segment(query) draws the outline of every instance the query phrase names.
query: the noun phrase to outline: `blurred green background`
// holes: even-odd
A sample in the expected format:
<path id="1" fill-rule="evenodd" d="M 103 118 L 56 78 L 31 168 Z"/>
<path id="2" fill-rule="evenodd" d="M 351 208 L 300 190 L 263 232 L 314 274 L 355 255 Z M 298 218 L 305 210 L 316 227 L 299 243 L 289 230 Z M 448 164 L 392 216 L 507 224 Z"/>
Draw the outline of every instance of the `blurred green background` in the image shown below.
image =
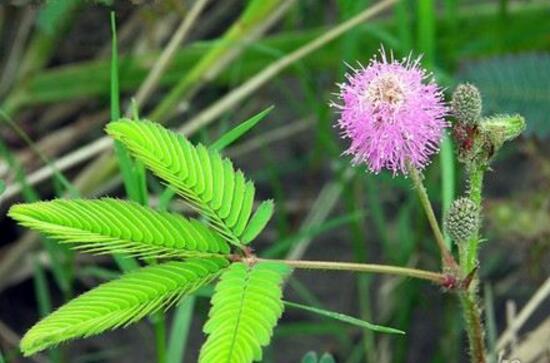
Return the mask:
<path id="1" fill-rule="evenodd" d="M 523 362 L 549 362 L 550 318 L 547 286 L 549 273 L 550 197 L 550 2 L 531 0 L 460 1 L 456 0 L 301 0 L 91 1 L 61 0 L 42 2 L 20 0 L 0 2 L 0 320 L 0 362 L 154 362 L 159 340 L 166 342 L 170 362 L 193 362 L 204 338 L 201 331 L 211 291 L 203 291 L 193 302 L 168 313 L 162 324 L 145 321 L 135 326 L 69 344 L 26 361 L 18 355 L 17 340 L 36 320 L 75 295 L 119 274 L 118 266 L 109 258 L 77 254 L 15 226 L 4 214 L 12 203 L 66 196 L 94 197 L 104 195 L 144 199 L 154 206 L 163 205 L 161 183 L 147 174 L 147 196 L 132 194 L 102 130 L 111 117 L 111 10 L 116 13 L 122 114 L 130 109 L 130 99 L 136 98 L 140 115 L 184 132 L 198 141 L 211 142 L 235 125 L 270 106 L 275 106 L 265 121 L 225 152 L 255 181 L 261 198 L 275 198 L 277 214 L 257 244 L 257 253 L 264 257 L 373 262 L 438 269 L 438 257 L 425 219 L 408 179 L 387 174 L 370 175 L 361 167 L 351 169 L 334 124 L 336 116 L 329 105 L 349 65 L 366 64 L 382 45 L 398 57 L 423 54 L 422 63 L 450 93 L 458 82 L 474 82 L 483 93 L 485 113 L 520 113 L 527 118 L 528 130 L 520 140 L 504 148 L 486 178 L 484 233 L 488 240 L 483 246 L 481 273 L 488 346 L 494 354 L 506 348 L 509 357 L 520 356 Z M 381 335 L 290 309 L 285 312 L 263 362 L 300 362 L 308 351 L 329 352 L 337 362 L 463 362 L 467 360 L 457 299 L 425 283 L 394 277 L 299 271 L 290 280 L 284 293 L 291 299 L 406 330 L 407 336 Z M 449 138 L 425 173 L 429 191 L 439 217 L 464 187 L 460 166 L 453 162 L 453 147 Z M 541 297 L 511 340 L 501 337 L 538 290 Z M 187 212 L 176 199 L 168 207 L 173 211 Z"/>

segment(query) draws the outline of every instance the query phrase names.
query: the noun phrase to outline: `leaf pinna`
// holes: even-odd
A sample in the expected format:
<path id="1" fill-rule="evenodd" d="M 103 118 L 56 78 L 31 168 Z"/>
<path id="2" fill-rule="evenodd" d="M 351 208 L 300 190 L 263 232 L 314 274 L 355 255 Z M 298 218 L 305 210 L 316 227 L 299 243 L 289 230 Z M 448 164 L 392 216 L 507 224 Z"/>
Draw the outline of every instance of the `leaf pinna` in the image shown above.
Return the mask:
<path id="1" fill-rule="evenodd" d="M 104 284 L 74 299 L 39 322 L 28 331 L 22 339 L 20 346 L 26 356 L 76 337 L 87 337 L 98 334 L 106 330 L 126 326 L 141 319 L 146 316 L 162 309 L 166 309 L 200 287 L 214 279 L 224 267 L 228 264 L 227 260 L 218 258 L 208 259 L 191 259 L 184 262 L 168 262 L 163 264 L 153 265 L 124 275 L 119 279 Z"/>
<path id="2" fill-rule="evenodd" d="M 157 258 L 176 257 L 191 257 L 221 255 L 228 255 L 230 251 L 228 244 L 216 233 L 200 222 L 194 219 L 189 219 L 170 213 L 156 211 L 133 202 L 106 198 L 99 200 L 58 200 L 16 205 L 10 209 L 9 215 L 25 226 L 41 232 L 78 250 L 99 254 L 112 253 L 122 253 L 139 257 L 153 257 Z"/>
<path id="3" fill-rule="evenodd" d="M 247 226 L 252 213 L 255 190 L 253 183 L 246 180 L 244 175 L 240 170 L 236 170 L 230 160 L 221 156 L 220 153 L 201 144 L 194 146 L 184 137 L 168 130 L 157 124 L 148 121 L 136 122 L 124 119 L 109 124 L 106 129 L 107 133 L 117 140 L 123 143 L 136 158 L 142 162 L 159 177 L 167 182 L 193 207 L 206 217 L 213 228 L 232 244 L 239 246 L 245 243 L 241 238 Z"/>
<path id="4" fill-rule="evenodd" d="M 261 262 L 251 267 L 243 263 L 233 263 L 222 275 L 212 299 L 212 307 L 209 314 L 209 319 L 204 328 L 204 332 L 209 336 L 200 353 L 199 363 L 245 363 L 262 360 L 262 346 L 269 344 L 273 329 L 282 313 L 284 308 L 282 300 L 282 281 L 291 270 L 287 265 L 271 262 Z"/>

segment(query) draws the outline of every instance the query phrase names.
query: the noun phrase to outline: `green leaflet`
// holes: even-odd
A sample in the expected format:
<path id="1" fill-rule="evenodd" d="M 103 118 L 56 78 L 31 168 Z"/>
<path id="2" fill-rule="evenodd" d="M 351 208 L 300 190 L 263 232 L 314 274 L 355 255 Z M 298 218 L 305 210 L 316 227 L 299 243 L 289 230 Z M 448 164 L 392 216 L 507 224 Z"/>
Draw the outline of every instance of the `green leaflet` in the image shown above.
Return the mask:
<path id="1" fill-rule="evenodd" d="M 241 238 L 251 216 L 254 199 L 255 188 L 252 182 L 246 180 L 242 172 L 234 168 L 230 160 L 221 156 L 216 150 L 209 149 L 202 145 L 194 146 L 182 136 L 170 131 L 155 123 L 147 121 L 137 122 L 126 120 L 119 120 L 108 125 L 106 129 L 108 134 L 125 144 L 132 154 L 141 161 L 159 177 L 168 182 L 182 197 L 207 218 L 211 226 L 228 241 L 235 245 L 242 245 Z"/>
<path id="2" fill-rule="evenodd" d="M 39 322 L 28 331 L 22 339 L 20 345 L 22 352 L 27 356 L 67 340 L 79 337 L 87 337 L 98 334 L 106 330 L 126 326 L 162 309 L 167 309 L 187 294 L 191 293 L 217 276 L 221 269 L 228 265 L 228 261 L 219 257 L 209 259 L 191 259 L 185 262 L 172 262 L 146 267 L 136 271 L 125 274 L 119 279 L 104 284 L 74 299 Z"/>
<path id="3" fill-rule="evenodd" d="M 10 209 L 9 215 L 23 225 L 41 232 L 70 245 L 76 249 L 98 254 L 111 253 L 122 253 L 142 257 L 195 257 L 216 254 L 228 255 L 230 251 L 228 244 L 219 236 L 199 221 L 164 212 L 159 212 L 132 202 L 107 198 L 99 200 L 58 200 L 16 205 Z"/>
<path id="4" fill-rule="evenodd" d="M 284 307 L 282 301 L 282 281 L 290 271 L 289 267 L 283 264 L 268 262 L 263 262 L 250 267 L 242 263 L 234 263 L 223 273 L 212 298 L 212 307 L 209 313 L 209 319 L 204 328 L 204 332 L 209 335 L 201 350 L 199 363 L 247 363 L 262 360 L 262 347 L 268 344 L 272 335 L 272 331 L 283 311 Z"/>
<path id="5" fill-rule="evenodd" d="M 248 225 L 242 235 L 241 239 L 244 244 L 247 244 L 254 240 L 260 232 L 264 229 L 271 218 L 273 214 L 274 210 L 274 204 L 273 200 L 266 200 L 261 203 L 252 217 Z"/>

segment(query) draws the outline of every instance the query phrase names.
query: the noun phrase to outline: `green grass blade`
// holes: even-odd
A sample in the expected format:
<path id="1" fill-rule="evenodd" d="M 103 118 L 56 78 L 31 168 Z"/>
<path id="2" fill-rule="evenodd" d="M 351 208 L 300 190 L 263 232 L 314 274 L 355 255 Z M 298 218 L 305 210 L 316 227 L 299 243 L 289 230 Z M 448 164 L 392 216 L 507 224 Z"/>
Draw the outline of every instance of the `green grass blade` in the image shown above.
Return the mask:
<path id="1" fill-rule="evenodd" d="M 116 120 L 120 118 L 120 102 L 118 64 L 118 57 L 115 13 L 111 12 L 110 16 L 112 36 L 112 50 L 110 76 L 110 103 L 111 121 Z M 115 141 L 114 146 L 115 152 L 124 182 L 126 193 L 130 199 L 138 202 L 144 202 L 140 197 L 139 188 L 133 173 L 133 164 L 127 151 L 119 141 Z M 114 255 L 114 259 L 119 267 L 126 272 L 138 269 L 140 265 L 132 258 L 128 258 L 124 256 Z"/>
<path id="2" fill-rule="evenodd" d="M 353 253 L 355 262 L 364 263 L 368 262 L 369 246 L 364 241 L 368 240 L 365 224 L 365 219 L 358 219 L 350 225 L 350 234 L 352 242 Z M 372 276 L 364 274 L 356 274 L 356 281 L 358 309 L 359 317 L 368 321 L 372 320 L 372 312 L 370 300 L 370 295 Z M 352 180 L 351 187 L 347 189 L 345 196 L 347 208 L 350 213 L 360 213 L 363 205 L 364 193 L 364 175 L 356 175 Z M 364 329 L 363 334 L 362 345 L 364 346 L 365 360 L 369 362 L 376 362 L 376 346 L 374 334 L 372 331 Z M 307 304 L 311 306 L 317 304 Z"/>
<path id="3" fill-rule="evenodd" d="M 39 315 L 42 319 L 49 314 L 52 310 L 52 305 L 50 297 L 50 290 L 48 285 L 46 276 L 43 268 L 41 264 L 35 256 L 33 259 L 33 273 L 34 277 L 33 281 L 34 285 L 34 289 L 38 306 Z M 60 350 L 56 349 L 52 349 L 48 354 L 52 362 L 61 362 Z"/>
<path id="4" fill-rule="evenodd" d="M 411 35 L 411 26 L 409 2 L 408 0 L 399 0 L 395 7 L 395 21 L 397 25 L 398 29 L 398 33 L 401 45 L 401 49 L 406 52 L 413 48 L 413 43 Z"/>
<path id="5" fill-rule="evenodd" d="M 36 257 L 33 260 L 33 272 L 35 277 L 34 280 L 34 287 L 38 304 L 38 309 L 40 317 L 44 317 L 52 311 L 52 307 L 49 290 L 46 277 L 42 266 Z"/>
<path id="6" fill-rule="evenodd" d="M 442 215 L 443 217 L 450 207 L 455 196 L 455 167 L 454 154 L 452 142 L 449 136 L 445 135 L 441 146 L 440 157 L 440 163 L 442 183 Z M 445 231 L 445 241 L 448 248 L 452 248 L 452 242 L 449 236 L 447 236 Z"/>
<path id="7" fill-rule="evenodd" d="M 4 181 L 2 180 L 0 180 L 0 195 L 5 191 L 6 187 L 6 185 Z"/>
<path id="8" fill-rule="evenodd" d="M 380 190 L 384 185 L 377 179 L 375 175 L 366 175 L 365 179 L 366 189 L 366 195 L 369 201 L 369 211 L 372 215 L 373 220 L 376 232 L 380 239 L 385 250 L 389 250 L 390 246 L 390 239 L 388 235 L 389 228 L 387 219 L 383 204 L 380 195 L 381 194 Z"/>
<path id="9" fill-rule="evenodd" d="M 436 41 L 436 33 L 435 4 L 433 0 L 424 0 L 418 2 L 418 47 L 424 54 L 424 65 L 428 68 L 434 69 L 435 65 Z M 440 154 L 440 163 L 442 191 L 442 207 L 443 215 L 451 205 L 455 192 L 455 175 L 454 156 L 452 144 L 449 137 L 446 134 L 442 142 Z M 446 237 L 446 245 L 451 248 L 451 242 L 450 238 Z"/>
<path id="10" fill-rule="evenodd" d="M 124 182 L 126 193 L 131 200 L 144 204 L 140 191 L 139 181 L 134 172 L 134 165 L 126 149 L 119 141 L 115 141 L 115 152 Z M 116 24 L 115 13 L 111 12 L 112 49 L 111 66 L 110 95 L 110 109 L 111 121 L 117 120 L 121 117 L 120 108 L 119 74 L 118 73 L 118 56 L 117 45 Z"/>
<path id="11" fill-rule="evenodd" d="M 133 174 L 136 185 L 138 196 L 135 201 L 142 204 L 142 205 L 147 206 L 149 202 L 149 196 L 147 186 L 146 169 L 143 163 L 137 160 L 134 160 L 134 164 Z M 138 107 L 134 99 L 132 99 L 131 104 L 132 119 L 137 122 L 139 119 L 139 112 Z"/>
<path id="12" fill-rule="evenodd" d="M 20 163 L 16 159 L 2 139 L 0 137 L 0 154 L 7 163 L 10 169 L 14 171 L 15 177 L 16 182 L 21 185 L 23 197 L 26 201 L 31 202 L 39 200 L 39 197 L 35 190 L 28 184 L 25 173 Z"/>
<path id="13" fill-rule="evenodd" d="M 192 320 L 195 303 L 195 296 L 191 296 L 179 305 L 174 315 L 167 351 L 167 362 L 172 363 L 182 363 L 185 355 L 185 350 Z"/>
<path id="14" fill-rule="evenodd" d="M 154 333 L 155 337 L 155 346 L 157 358 L 156 361 L 158 363 L 166 363 L 166 320 L 163 312 L 156 312 L 151 316 L 150 320 L 153 326 Z"/>
<path id="15" fill-rule="evenodd" d="M 423 61 L 426 67 L 431 68 L 434 66 L 435 49 L 435 17 L 434 0 L 422 0 L 417 2 L 418 36 L 418 48 L 424 55 Z"/>
<path id="16" fill-rule="evenodd" d="M 212 143 L 210 147 L 218 151 L 222 150 L 235 142 L 244 135 L 257 125 L 260 121 L 264 120 L 267 115 L 273 110 L 274 106 L 271 106 L 241 123 L 223 135 L 213 143 Z"/>
<path id="17" fill-rule="evenodd" d="M 16 69 L 12 74 L 8 75 L 8 82 L 2 85 L 13 90 L 0 102 L 6 113 L 13 116 L 22 105 L 21 101 L 26 97 L 26 83 L 29 77 L 42 73 L 41 71 L 47 64 L 54 54 L 57 49 L 57 43 L 64 34 L 67 27 L 76 17 L 72 15 L 82 2 L 81 0 L 59 0 L 61 1 L 44 2 L 40 8 L 36 21 L 37 26 L 32 38 L 26 43 L 23 57 L 18 60 Z"/>
<path id="18" fill-rule="evenodd" d="M 71 284 L 69 275 L 60 260 L 60 256 L 66 252 L 63 248 L 58 246 L 48 239 L 43 239 L 43 244 L 52 262 L 52 271 L 57 284 L 66 296 L 69 294 Z M 14 170 L 15 174 L 15 178 L 18 183 L 22 185 L 23 195 L 26 202 L 35 202 L 39 200 L 39 195 L 27 182 L 26 176 L 24 170 L 14 156 L 0 138 L 0 153 L 7 162 L 11 170 Z"/>
<path id="19" fill-rule="evenodd" d="M 497 350 L 497 340 L 498 336 L 497 323 L 495 312 L 495 304 L 493 290 L 490 283 L 485 283 L 484 288 L 484 303 L 487 328 L 487 340 L 489 351 L 488 363 L 496 363 L 496 358 L 495 353 Z"/>
<path id="20" fill-rule="evenodd" d="M 164 191 L 161 194 L 159 198 L 159 202 L 158 209 L 161 211 L 167 211 L 170 204 L 170 203 L 177 193 L 172 187 L 166 187 Z"/>
<path id="21" fill-rule="evenodd" d="M 152 112 L 149 118 L 156 121 L 166 118 L 188 93 L 194 89 L 199 83 L 204 82 L 204 74 L 208 72 L 217 63 L 220 58 L 227 57 L 233 52 L 235 47 L 239 47 L 241 43 L 246 42 L 247 35 L 263 22 L 280 4 L 280 0 L 253 0 L 248 2 L 246 7 L 237 21 L 227 30 L 219 41 L 215 42 L 214 46 L 200 59 L 172 89 L 169 93 Z"/>
<path id="22" fill-rule="evenodd" d="M 115 120 L 120 118 L 119 80 L 118 69 L 118 52 L 117 45 L 116 22 L 116 17 L 114 12 L 110 12 L 110 18 L 112 37 L 112 45 L 110 79 L 110 108 L 111 120 Z"/>
<path id="23" fill-rule="evenodd" d="M 291 307 L 303 310 L 343 322 L 380 333 L 397 334 L 405 335 L 404 331 L 389 327 L 373 324 L 347 315 L 326 310 L 304 305 L 288 301 L 284 301 L 284 304 Z"/>
<path id="24" fill-rule="evenodd" d="M 79 99 L 109 97 L 109 92 L 105 85 L 109 80 L 109 62 L 105 60 L 94 60 L 55 67 L 41 72 L 33 73 L 25 83 L 21 93 L 4 101 L 1 106 L 11 115 L 22 107 L 40 103 L 51 103 Z M 495 29 L 500 21 L 494 14 L 496 8 L 483 3 L 474 5 L 456 12 L 456 21 L 461 31 L 455 34 L 445 31 L 438 33 L 436 49 L 442 58 L 449 58 L 448 52 L 465 49 L 469 58 L 483 58 L 489 53 L 494 55 Z M 235 81 L 234 73 L 239 75 L 237 82 L 247 79 L 273 61 L 273 56 L 260 49 L 275 48 L 282 54 L 288 53 L 325 32 L 327 28 L 314 28 L 300 31 L 293 30 L 270 36 L 250 46 L 242 55 L 239 62 L 228 66 L 214 81 L 227 86 L 230 80 Z M 545 22 L 548 5 L 534 4 L 515 8 L 512 16 L 508 18 L 504 34 L 497 36 L 506 40 L 509 47 L 519 51 L 530 51 L 543 48 L 547 42 L 547 35 L 550 30 L 550 22 Z M 208 53 L 220 44 L 220 40 L 196 42 L 178 51 L 171 66 L 159 81 L 161 85 L 169 87 L 181 80 Z M 148 65 L 154 62 L 158 54 L 150 52 L 137 56 L 129 55 L 119 58 L 119 63 L 124 66 L 124 72 L 120 74 L 120 86 L 123 91 L 135 91 L 147 75 L 149 70 Z M 311 72 L 316 73 L 340 63 L 342 59 L 342 45 L 337 41 L 318 50 L 317 56 L 304 58 L 304 65 Z M 357 41 L 362 54 L 373 54 L 379 46 L 380 41 L 370 36 L 368 32 L 362 32 Z M 376 26 L 388 31 L 394 29 L 393 20 L 372 21 Z M 447 18 L 436 19 L 438 29 L 444 29 L 447 23 Z M 526 42 L 517 34 L 528 32 L 532 41 Z M 291 67 L 286 72 L 296 73 L 298 67 Z M 413 28 L 407 27 L 409 37 Z M 403 48 L 406 52 L 412 48 Z M 365 28 L 370 32 L 371 26 Z M 504 50 L 497 52 L 502 54 Z"/>
<path id="25" fill-rule="evenodd" d="M 54 182 L 58 182 L 62 186 L 67 189 L 70 195 L 74 197 L 78 197 L 79 193 L 72 183 L 67 179 L 43 153 L 37 148 L 35 144 L 24 130 L 15 123 L 9 115 L 0 108 L 0 115 L 4 120 L 24 142 L 28 145 L 32 152 L 40 158 L 44 164 L 50 167 L 53 171 L 53 175 L 55 178 Z"/>

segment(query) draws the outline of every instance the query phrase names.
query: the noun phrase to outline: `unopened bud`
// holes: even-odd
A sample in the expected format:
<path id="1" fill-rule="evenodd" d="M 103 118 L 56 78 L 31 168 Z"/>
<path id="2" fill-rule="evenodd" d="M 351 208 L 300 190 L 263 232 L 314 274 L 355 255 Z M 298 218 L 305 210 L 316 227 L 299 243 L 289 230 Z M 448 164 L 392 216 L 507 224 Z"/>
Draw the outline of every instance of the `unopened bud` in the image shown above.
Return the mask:
<path id="1" fill-rule="evenodd" d="M 469 198 L 462 197 L 454 201 L 446 216 L 444 223 L 446 230 L 450 236 L 457 244 L 467 240 L 474 235 L 479 228 L 480 222 L 480 211 L 478 206 Z"/>
<path id="2" fill-rule="evenodd" d="M 526 124 L 525 119 L 519 115 L 497 115 L 483 120 L 481 124 L 481 131 L 492 143 L 495 149 L 498 149 L 504 142 L 509 141 L 517 137 L 525 130 Z"/>
<path id="3" fill-rule="evenodd" d="M 452 111 L 458 122 L 469 125 L 474 125 L 478 123 L 481 117 L 482 107 L 482 102 L 480 92 L 474 85 L 466 83 L 467 84 L 461 84 L 457 86 L 453 94 L 451 102 Z"/>

